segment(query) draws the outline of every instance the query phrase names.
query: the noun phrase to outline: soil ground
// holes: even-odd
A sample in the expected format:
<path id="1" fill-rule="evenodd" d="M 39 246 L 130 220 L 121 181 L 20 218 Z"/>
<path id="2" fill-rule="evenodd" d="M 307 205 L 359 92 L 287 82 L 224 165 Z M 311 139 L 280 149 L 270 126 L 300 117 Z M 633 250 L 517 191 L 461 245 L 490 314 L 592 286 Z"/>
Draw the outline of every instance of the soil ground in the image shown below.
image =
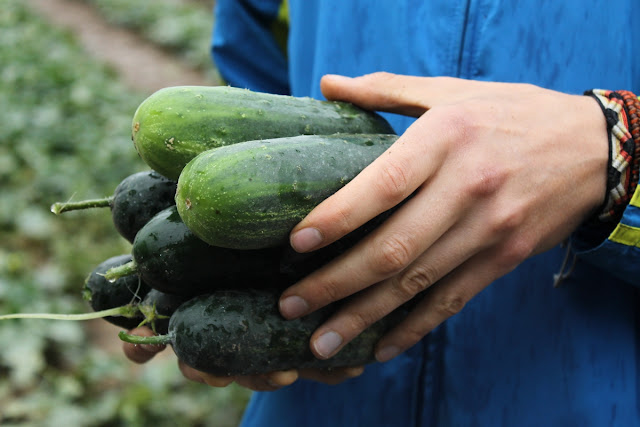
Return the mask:
<path id="1" fill-rule="evenodd" d="M 187 66 L 174 56 L 127 30 L 111 26 L 88 4 L 74 0 L 24 0 L 27 4 L 53 24 L 73 32 L 89 54 L 106 63 L 116 70 L 125 84 L 138 91 L 150 93 L 167 86 L 184 85 L 214 85 L 219 83 L 208 78 L 202 73 Z M 203 11 L 207 10 L 203 4 Z"/>

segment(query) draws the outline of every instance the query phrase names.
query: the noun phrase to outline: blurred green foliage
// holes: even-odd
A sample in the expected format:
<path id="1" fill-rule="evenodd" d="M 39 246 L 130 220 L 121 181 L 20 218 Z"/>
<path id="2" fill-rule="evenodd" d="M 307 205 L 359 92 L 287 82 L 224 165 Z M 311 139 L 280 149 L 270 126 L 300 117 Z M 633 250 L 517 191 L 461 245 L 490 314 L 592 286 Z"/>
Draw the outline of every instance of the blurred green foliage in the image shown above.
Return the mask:
<path id="1" fill-rule="evenodd" d="M 5 0 L 0 20 L 0 120 L 0 313 L 31 312 L 73 313 L 89 311 L 80 294 L 84 279 L 96 265 L 111 256 L 130 251 L 130 245 L 115 232 L 108 209 L 72 212 L 57 217 L 48 211 L 51 203 L 72 198 L 76 200 L 110 195 L 121 180 L 133 172 L 148 169 L 138 158 L 130 140 L 131 117 L 144 96 L 123 86 L 113 71 L 89 58 L 69 34 L 55 29 L 29 12 L 21 0 Z M 119 351 L 111 353 L 88 343 L 90 338 L 84 323 L 34 320 L 11 320 L 0 324 L 0 426 L 32 425 L 113 426 L 236 425 L 249 394 L 238 387 L 215 389 L 186 381 L 179 372 L 173 358 L 163 358 L 139 367 L 132 366 Z"/>
<path id="2" fill-rule="evenodd" d="M 210 58 L 209 51 L 210 40 L 213 21 L 213 10 L 204 4 L 191 1 L 159 0 L 140 2 L 134 2 L 127 0 L 82 0 L 96 7 L 108 22 L 118 26 L 134 30 L 153 43 L 166 49 L 181 57 L 188 63 L 196 68 L 213 73 L 213 65 Z"/>

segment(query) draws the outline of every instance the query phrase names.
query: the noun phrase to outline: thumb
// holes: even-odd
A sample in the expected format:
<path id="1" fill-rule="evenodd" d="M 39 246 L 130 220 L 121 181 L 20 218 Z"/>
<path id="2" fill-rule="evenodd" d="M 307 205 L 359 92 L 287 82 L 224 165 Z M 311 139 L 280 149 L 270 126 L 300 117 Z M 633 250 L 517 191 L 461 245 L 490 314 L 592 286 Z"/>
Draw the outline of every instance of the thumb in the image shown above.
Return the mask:
<path id="1" fill-rule="evenodd" d="M 416 117 L 420 116 L 429 108 L 420 92 L 424 91 L 426 78 L 399 75 L 383 72 L 379 72 L 353 78 L 337 75 L 329 74 L 322 77 L 320 84 L 323 95 L 329 100 L 349 102 L 368 110 L 389 112 Z"/>

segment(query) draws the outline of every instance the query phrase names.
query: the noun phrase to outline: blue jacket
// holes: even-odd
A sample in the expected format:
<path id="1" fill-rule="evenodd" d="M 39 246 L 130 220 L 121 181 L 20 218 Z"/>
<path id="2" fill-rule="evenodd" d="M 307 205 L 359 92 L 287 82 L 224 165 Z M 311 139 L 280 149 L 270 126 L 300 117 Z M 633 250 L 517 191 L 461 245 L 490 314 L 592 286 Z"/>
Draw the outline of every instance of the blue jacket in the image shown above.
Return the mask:
<path id="1" fill-rule="evenodd" d="M 552 287 L 553 275 L 560 270 L 565 250 L 558 247 L 528 260 L 511 273 L 492 284 L 454 316 L 404 354 L 387 363 L 369 365 L 362 376 L 333 387 L 303 380 L 276 392 L 254 394 L 242 424 L 250 426 L 640 426 L 640 299 L 640 189 L 627 209 L 619 226 L 605 241 L 595 244 L 573 243 L 580 252 L 573 274 L 558 288 Z M 270 34 L 281 5 L 281 0 L 217 0 L 213 50 L 215 62 L 228 84 L 263 91 L 321 98 L 318 79 L 327 72 L 354 76 L 376 71 L 426 76 L 446 75 L 473 79 L 529 83 L 570 93 L 580 93 L 590 88 L 625 89 L 640 94 L 640 4 L 638 0 L 601 1 L 555 0 L 359 0 L 291 0 L 287 3 L 290 27 L 286 54 Z M 401 133 L 413 119 L 388 115 L 397 132 Z"/>

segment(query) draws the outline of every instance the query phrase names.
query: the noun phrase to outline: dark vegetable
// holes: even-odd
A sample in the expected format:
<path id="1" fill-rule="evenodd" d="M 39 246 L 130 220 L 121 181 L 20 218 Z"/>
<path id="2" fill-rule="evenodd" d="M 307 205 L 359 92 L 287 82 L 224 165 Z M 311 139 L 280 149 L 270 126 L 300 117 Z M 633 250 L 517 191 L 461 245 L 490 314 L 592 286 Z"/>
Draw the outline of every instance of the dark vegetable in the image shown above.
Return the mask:
<path id="1" fill-rule="evenodd" d="M 204 242 L 193 234 L 182 221 L 177 212 L 176 207 L 172 206 L 159 213 L 146 224 L 138 233 L 132 247 L 133 262 L 107 271 L 106 278 L 112 279 L 136 273 L 151 287 L 166 293 L 189 296 L 224 288 L 247 287 L 284 286 L 279 270 L 279 262 L 282 248 L 275 248 L 256 250 L 236 250 L 212 246 Z"/>
<path id="2" fill-rule="evenodd" d="M 121 266 L 131 261 L 131 255 L 120 255 L 108 259 L 97 266 L 89 275 L 85 281 L 83 289 L 83 298 L 88 301 L 91 307 L 95 311 L 100 311 L 128 305 L 135 306 L 141 302 L 150 289 L 147 285 L 136 276 L 127 276 L 119 278 L 112 282 L 106 279 L 103 275 L 111 268 Z M 129 329 L 134 328 L 144 320 L 144 316 L 140 312 L 137 316 L 129 318 L 120 316 L 112 316 L 103 318 L 113 324 Z"/>
<path id="3" fill-rule="evenodd" d="M 178 358 L 193 368 L 216 375 L 245 375 L 297 368 L 322 368 L 356 366 L 374 362 L 374 345 L 384 333 L 399 322 L 407 314 L 403 306 L 370 327 L 348 344 L 335 356 L 327 360 L 316 359 L 309 349 L 309 340 L 314 330 L 334 311 L 336 306 L 327 307 L 300 319 L 286 320 L 280 316 L 277 306 L 279 291 L 255 290 L 229 290 L 195 297 L 179 307 L 171 317 L 168 334 L 154 337 L 139 337 L 121 333 L 120 338 L 127 342 L 155 344 L 171 344 Z"/>
<path id="4" fill-rule="evenodd" d="M 132 242 L 140 228 L 158 212 L 174 204 L 177 183 L 165 177 L 154 171 L 146 171 L 133 174 L 124 179 L 116 188 L 113 195 L 108 198 L 88 200 L 77 202 L 60 202 L 52 205 L 51 210 L 57 214 L 69 211 L 98 207 L 110 207 L 114 225 L 120 234 L 130 242 Z"/>
<path id="5" fill-rule="evenodd" d="M 155 289 L 151 289 L 140 303 L 139 308 L 145 319 L 144 324 L 148 324 L 156 332 L 160 334 L 166 334 L 168 331 L 169 320 L 171 316 L 181 304 L 187 301 L 190 297 L 183 296 L 164 293 Z"/>

